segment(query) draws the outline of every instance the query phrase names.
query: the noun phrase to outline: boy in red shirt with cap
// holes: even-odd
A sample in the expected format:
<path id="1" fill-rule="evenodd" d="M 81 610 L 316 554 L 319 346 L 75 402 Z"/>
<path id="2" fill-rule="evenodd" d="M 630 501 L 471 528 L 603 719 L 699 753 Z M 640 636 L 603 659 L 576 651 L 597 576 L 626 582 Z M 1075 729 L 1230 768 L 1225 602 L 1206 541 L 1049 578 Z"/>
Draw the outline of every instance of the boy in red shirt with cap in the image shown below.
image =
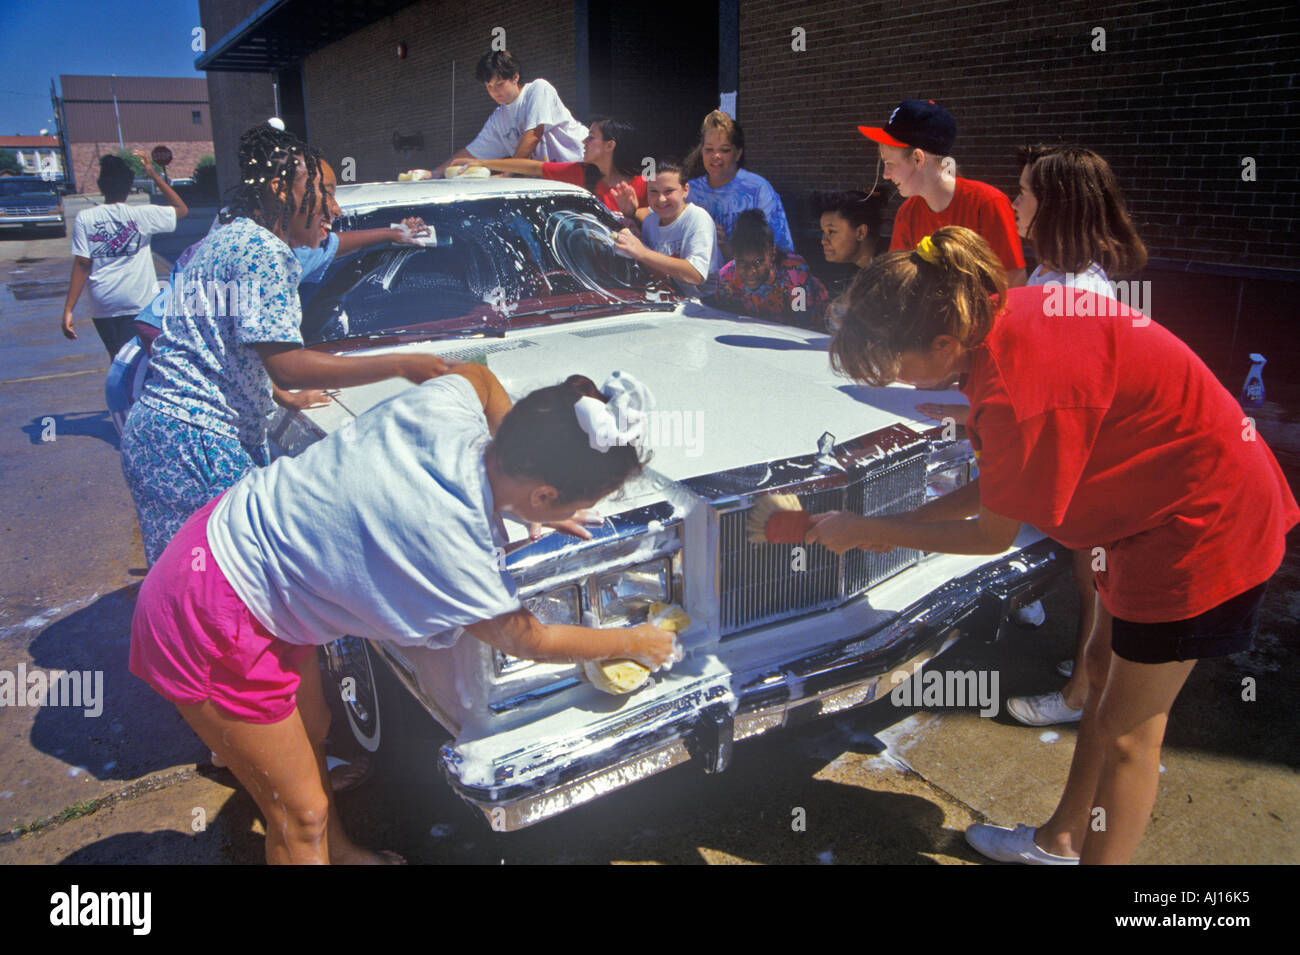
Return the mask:
<path id="1" fill-rule="evenodd" d="M 884 178 L 894 183 L 905 200 L 894 220 L 890 251 L 911 250 L 925 236 L 944 226 L 957 225 L 972 229 L 989 244 L 1005 268 L 1009 288 L 1026 284 L 1025 261 L 1010 200 L 999 190 L 985 183 L 955 177 L 955 165 L 949 155 L 956 136 L 956 122 L 949 112 L 931 100 L 911 99 L 900 102 L 884 127 L 857 127 L 864 136 L 878 143 Z"/>

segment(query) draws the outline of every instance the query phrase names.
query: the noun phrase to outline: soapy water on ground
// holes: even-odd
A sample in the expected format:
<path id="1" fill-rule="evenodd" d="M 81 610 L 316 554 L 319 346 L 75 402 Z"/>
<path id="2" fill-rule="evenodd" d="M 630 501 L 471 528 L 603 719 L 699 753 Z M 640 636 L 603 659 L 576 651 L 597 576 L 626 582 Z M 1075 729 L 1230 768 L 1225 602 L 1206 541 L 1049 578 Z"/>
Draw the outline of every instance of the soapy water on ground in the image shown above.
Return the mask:
<path id="1" fill-rule="evenodd" d="M 1058 733 L 1054 731 L 1044 731 L 1039 736 L 1040 741 L 1050 744 L 1056 742 L 1060 738 Z"/>
<path id="2" fill-rule="evenodd" d="M 44 628 L 62 616 L 92 603 L 101 596 L 97 590 L 91 597 L 75 600 L 59 606 L 48 608 L 28 617 L 20 623 L 10 627 L 0 628 L 0 639 L 24 633 L 34 633 Z"/>
<path id="3" fill-rule="evenodd" d="M 824 730 L 804 740 L 802 746 L 809 756 L 828 761 L 828 769 L 836 768 L 849 754 L 846 750 L 870 749 L 874 751 L 863 765 L 872 770 L 915 772 L 904 755 L 931 731 L 937 719 L 931 714 L 915 713 L 876 733 L 871 733 L 852 724 L 859 715 L 850 713 L 826 724 Z"/>

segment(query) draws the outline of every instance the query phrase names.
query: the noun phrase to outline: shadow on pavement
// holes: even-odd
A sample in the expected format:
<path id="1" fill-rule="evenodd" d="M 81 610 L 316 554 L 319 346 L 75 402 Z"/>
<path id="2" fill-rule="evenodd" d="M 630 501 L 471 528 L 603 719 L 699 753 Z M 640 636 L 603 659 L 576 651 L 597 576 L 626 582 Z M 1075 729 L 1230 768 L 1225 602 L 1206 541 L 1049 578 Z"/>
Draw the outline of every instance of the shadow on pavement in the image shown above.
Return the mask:
<path id="1" fill-rule="evenodd" d="M 49 435 L 53 435 L 55 440 L 61 437 L 91 437 L 100 439 L 115 449 L 119 449 L 119 436 L 107 410 L 45 415 L 33 419 L 20 429 L 29 436 L 30 444 L 37 445 L 49 440 Z"/>
<path id="2" fill-rule="evenodd" d="M 138 587 L 134 584 L 103 596 L 49 626 L 28 645 L 34 668 L 89 674 L 101 689 L 92 707 L 80 706 L 42 706 L 34 719 L 30 742 L 33 748 L 59 758 L 71 767 L 80 767 L 97 779 L 130 780 L 193 762 L 203 753 L 202 746 L 174 707 L 128 670 L 130 623 Z M 87 715 L 99 707 L 99 715 Z"/>
<path id="3" fill-rule="evenodd" d="M 227 772 L 210 770 L 205 773 L 217 781 L 236 788 L 235 793 L 225 801 L 216 816 L 202 820 L 202 829 L 193 833 L 164 829 L 150 832 L 138 831 L 119 833 L 87 844 L 71 852 L 57 864 L 64 865 L 151 865 L 264 864 L 264 838 L 254 827 L 260 815 L 254 802 Z"/>

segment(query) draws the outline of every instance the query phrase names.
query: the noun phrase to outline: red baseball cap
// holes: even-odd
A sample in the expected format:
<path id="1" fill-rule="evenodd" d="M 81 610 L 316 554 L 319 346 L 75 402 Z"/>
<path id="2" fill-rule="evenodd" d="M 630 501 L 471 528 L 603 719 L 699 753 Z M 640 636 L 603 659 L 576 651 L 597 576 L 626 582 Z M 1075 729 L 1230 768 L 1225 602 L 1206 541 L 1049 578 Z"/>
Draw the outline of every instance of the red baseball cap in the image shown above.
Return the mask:
<path id="1" fill-rule="evenodd" d="M 876 142 L 902 148 L 916 147 L 939 155 L 949 155 L 956 136 L 956 121 L 948 111 L 931 100 L 909 99 L 901 102 L 892 113 L 884 127 L 858 126 L 859 131 L 866 137 Z"/>

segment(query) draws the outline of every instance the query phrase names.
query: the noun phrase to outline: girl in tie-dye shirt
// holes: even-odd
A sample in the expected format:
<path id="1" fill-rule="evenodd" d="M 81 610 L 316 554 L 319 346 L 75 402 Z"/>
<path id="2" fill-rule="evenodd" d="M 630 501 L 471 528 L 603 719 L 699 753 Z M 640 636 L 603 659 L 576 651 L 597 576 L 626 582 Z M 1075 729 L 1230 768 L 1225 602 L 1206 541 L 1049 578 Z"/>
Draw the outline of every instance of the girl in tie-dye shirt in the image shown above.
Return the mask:
<path id="1" fill-rule="evenodd" d="M 732 245 L 735 258 L 719 271 L 717 305 L 730 311 L 761 318 L 772 318 L 803 327 L 822 329 L 829 296 L 825 286 L 811 273 L 805 260 L 796 253 L 775 247 L 773 232 L 760 210 L 750 210 L 740 213 L 732 234 Z"/>

